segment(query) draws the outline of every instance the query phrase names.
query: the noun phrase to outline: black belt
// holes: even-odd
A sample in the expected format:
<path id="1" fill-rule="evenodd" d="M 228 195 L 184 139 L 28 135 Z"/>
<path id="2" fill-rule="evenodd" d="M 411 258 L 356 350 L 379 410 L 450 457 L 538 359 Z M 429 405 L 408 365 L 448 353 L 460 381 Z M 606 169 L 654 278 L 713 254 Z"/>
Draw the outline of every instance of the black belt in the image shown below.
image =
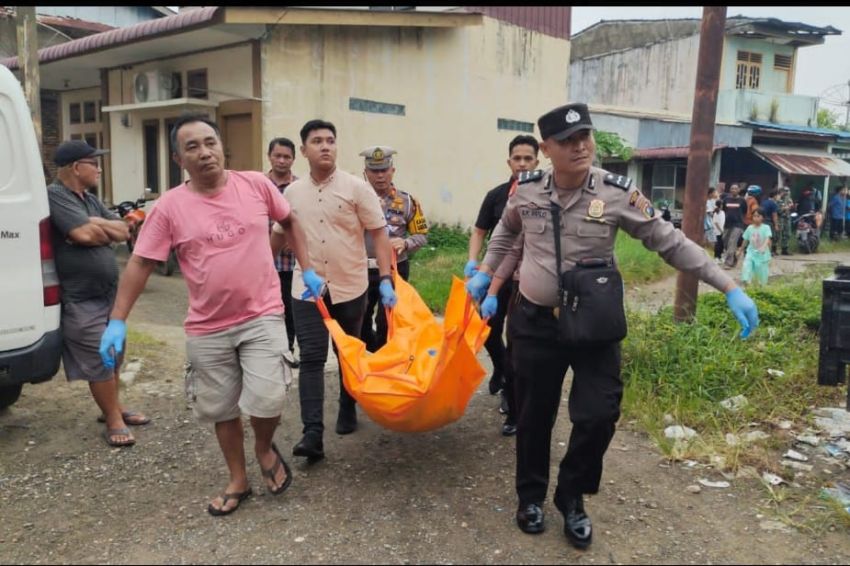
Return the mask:
<path id="1" fill-rule="evenodd" d="M 517 293 L 517 301 L 519 305 L 521 305 L 526 312 L 531 313 L 537 316 L 543 316 L 554 317 L 555 315 L 554 311 L 555 307 L 549 307 L 537 305 L 529 300 L 521 293 Z"/>

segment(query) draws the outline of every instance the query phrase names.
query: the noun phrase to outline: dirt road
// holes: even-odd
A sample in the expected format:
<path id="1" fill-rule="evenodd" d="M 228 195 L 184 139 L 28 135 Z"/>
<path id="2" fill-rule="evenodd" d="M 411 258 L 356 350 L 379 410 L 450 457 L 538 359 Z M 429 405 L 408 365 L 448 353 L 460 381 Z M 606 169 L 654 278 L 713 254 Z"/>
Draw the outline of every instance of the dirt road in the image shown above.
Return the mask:
<path id="1" fill-rule="evenodd" d="M 667 462 L 647 437 L 622 421 L 605 460 L 602 490 L 586 502 L 595 527 L 594 545 L 586 552 L 574 551 L 563 538 L 561 517 L 551 504 L 552 484 L 546 505 L 547 531 L 539 536 L 525 535 L 515 527 L 514 439 L 501 437 L 497 398 L 487 394 L 486 377 L 462 420 L 436 432 L 406 435 L 382 430 L 361 413 L 359 431 L 343 438 L 332 432 L 337 408 L 329 400 L 326 406 L 326 460 L 312 466 L 290 457 L 292 445 L 300 438 L 297 389 L 291 390 L 276 441 L 294 469 L 293 487 L 279 498 L 266 493 L 249 445 L 249 474 L 256 494 L 232 515 L 218 519 L 206 513 L 207 502 L 226 485 L 225 467 L 211 429 L 195 422 L 182 397 L 183 332 L 180 326 L 187 306 L 182 278 L 154 275 L 130 318 L 130 327 L 162 341 L 146 347 L 139 376 L 121 392 L 128 407 L 141 409 L 154 419 L 151 425 L 134 429 L 138 443 L 130 449 L 110 449 L 103 441 L 95 407 L 84 384 L 68 384 L 61 374 L 46 384 L 25 387 L 20 402 L 0 415 L 0 563 L 457 563 L 803 563 L 845 564 L 850 562 L 850 536 L 842 527 L 812 531 L 774 525 L 777 530 L 764 530 L 763 523 L 782 519 L 774 515 L 764 486 L 755 479 L 733 479 L 728 489 L 703 488 L 696 494 L 685 489 L 699 478 L 722 479 L 715 470 Z M 564 403 L 553 436 L 551 477 L 555 478 L 570 428 Z M 334 399 L 336 378 L 331 371 L 326 399 Z"/>

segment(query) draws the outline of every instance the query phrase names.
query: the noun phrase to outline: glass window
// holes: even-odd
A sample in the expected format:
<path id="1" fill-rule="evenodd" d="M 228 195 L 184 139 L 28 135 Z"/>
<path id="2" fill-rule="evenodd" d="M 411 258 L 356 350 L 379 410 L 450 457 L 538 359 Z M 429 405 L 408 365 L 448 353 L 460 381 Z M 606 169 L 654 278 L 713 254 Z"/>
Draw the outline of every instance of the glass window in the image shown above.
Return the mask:
<path id="1" fill-rule="evenodd" d="M 143 124 L 145 183 L 145 188 L 150 188 L 153 193 L 160 193 L 159 174 L 159 120 L 145 120 Z"/>
<path id="2" fill-rule="evenodd" d="M 95 123 L 97 118 L 96 113 L 96 105 L 95 101 L 87 101 L 83 103 L 83 121 L 86 123 Z"/>
<path id="3" fill-rule="evenodd" d="M 86 133 L 84 137 L 85 141 L 91 146 L 94 147 L 98 147 L 97 142 L 97 134 L 95 133 Z"/>
<path id="4" fill-rule="evenodd" d="M 80 103 L 71 103 L 69 106 L 69 118 L 70 124 L 81 124 L 81 107 Z"/>
<path id="5" fill-rule="evenodd" d="M 196 70 L 187 71 L 187 85 L 188 97 L 193 98 L 208 99 L 208 84 L 207 69 L 198 69 Z"/>

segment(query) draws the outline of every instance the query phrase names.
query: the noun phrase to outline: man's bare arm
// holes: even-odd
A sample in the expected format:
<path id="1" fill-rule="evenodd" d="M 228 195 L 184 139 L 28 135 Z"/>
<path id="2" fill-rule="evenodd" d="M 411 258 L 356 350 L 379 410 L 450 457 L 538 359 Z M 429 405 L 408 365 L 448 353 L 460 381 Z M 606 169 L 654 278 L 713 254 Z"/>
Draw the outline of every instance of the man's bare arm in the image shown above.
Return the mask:
<path id="1" fill-rule="evenodd" d="M 100 217 L 90 217 L 89 219 L 92 224 L 94 224 L 103 230 L 109 237 L 112 242 L 123 242 L 129 239 L 129 228 L 126 222 L 122 220 L 110 220 Z"/>
<path id="2" fill-rule="evenodd" d="M 149 277 L 156 266 L 156 261 L 133 254 L 128 261 L 127 265 L 120 279 L 114 306 L 110 318 L 126 321 L 133 306 L 143 290 Z"/>

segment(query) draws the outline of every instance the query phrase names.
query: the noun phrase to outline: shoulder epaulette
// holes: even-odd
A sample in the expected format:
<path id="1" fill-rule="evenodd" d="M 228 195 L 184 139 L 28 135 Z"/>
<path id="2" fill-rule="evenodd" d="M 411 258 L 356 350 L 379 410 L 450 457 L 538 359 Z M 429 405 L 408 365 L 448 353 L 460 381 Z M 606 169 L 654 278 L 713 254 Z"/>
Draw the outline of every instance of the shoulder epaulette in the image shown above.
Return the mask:
<path id="1" fill-rule="evenodd" d="M 625 191 L 629 190 L 632 184 L 632 179 L 621 175 L 617 175 L 612 173 L 606 173 L 604 177 L 604 183 L 618 187 Z"/>
<path id="2" fill-rule="evenodd" d="M 542 179 L 544 175 L 544 171 L 540 169 L 537 170 L 521 172 L 518 176 L 518 184 L 523 184 L 538 181 Z"/>

